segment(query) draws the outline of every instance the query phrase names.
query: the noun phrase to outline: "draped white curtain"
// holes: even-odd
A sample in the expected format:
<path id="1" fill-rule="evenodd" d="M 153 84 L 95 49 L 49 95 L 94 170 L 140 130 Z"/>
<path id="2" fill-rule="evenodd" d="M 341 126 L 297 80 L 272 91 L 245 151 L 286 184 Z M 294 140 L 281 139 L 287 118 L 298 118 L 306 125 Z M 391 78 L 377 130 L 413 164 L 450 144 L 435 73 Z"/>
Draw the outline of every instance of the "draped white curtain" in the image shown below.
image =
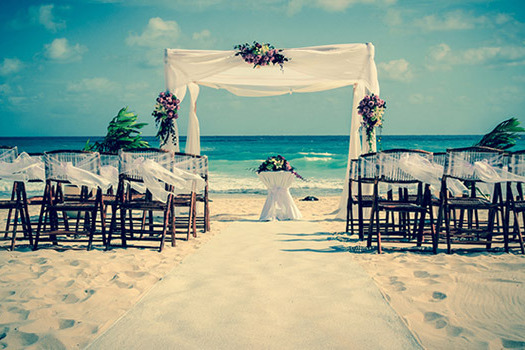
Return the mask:
<path id="1" fill-rule="evenodd" d="M 196 105 L 200 85 L 227 90 L 238 96 L 270 96 L 287 94 L 295 92 L 317 92 L 351 85 L 355 86 L 351 113 L 352 117 L 350 136 L 349 161 L 362 153 L 359 131 L 361 117 L 357 115 L 357 105 L 364 95 L 370 93 L 379 94 L 379 86 L 376 66 L 374 61 L 375 49 L 371 43 L 365 44 L 347 44 L 285 49 L 282 54 L 292 59 L 285 63 L 283 71 L 279 66 L 268 66 L 253 70 L 253 65 L 245 63 L 241 57 L 235 55 L 235 51 L 165 49 L 165 75 L 166 89 L 172 92 L 182 101 L 189 89 L 191 99 L 186 152 L 200 155 L 200 136 Z M 341 201 L 340 209 L 346 208 L 346 184 Z M 363 146 L 368 150 L 365 139 Z"/>

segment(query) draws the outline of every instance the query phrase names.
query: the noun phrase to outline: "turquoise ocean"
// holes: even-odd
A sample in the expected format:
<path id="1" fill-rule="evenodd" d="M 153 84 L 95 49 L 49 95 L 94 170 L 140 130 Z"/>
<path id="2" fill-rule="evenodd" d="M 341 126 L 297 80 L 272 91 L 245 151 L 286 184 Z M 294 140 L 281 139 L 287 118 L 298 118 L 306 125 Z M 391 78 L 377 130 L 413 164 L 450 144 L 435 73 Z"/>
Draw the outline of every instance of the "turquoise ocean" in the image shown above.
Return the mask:
<path id="1" fill-rule="evenodd" d="M 202 136 L 201 141 L 201 153 L 207 155 L 209 159 L 210 187 L 211 194 L 265 194 L 266 190 L 253 171 L 268 156 L 280 154 L 288 159 L 297 172 L 307 179 L 307 181 L 297 181 L 291 192 L 296 196 L 312 195 L 316 196 L 341 194 L 346 168 L 349 140 L 349 136 Z M 395 136 L 382 135 L 378 149 L 400 148 L 419 149 L 435 152 L 444 151 L 448 148 L 465 147 L 475 144 L 482 137 L 478 135 L 435 135 L 429 136 L 417 135 Z M 0 145 L 17 146 L 20 152 L 41 152 L 60 149 L 82 149 L 89 138 L 92 142 L 102 139 L 99 137 L 0 137 Z M 511 150 L 525 149 L 525 140 L 521 139 Z M 152 147 L 158 147 L 158 141 L 153 137 L 145 137 Z M 185 138 L 181 136 L 181 151 L 185 145 Z M 9 188 L 0 188 L 0 192 L 7 192 Z"/>

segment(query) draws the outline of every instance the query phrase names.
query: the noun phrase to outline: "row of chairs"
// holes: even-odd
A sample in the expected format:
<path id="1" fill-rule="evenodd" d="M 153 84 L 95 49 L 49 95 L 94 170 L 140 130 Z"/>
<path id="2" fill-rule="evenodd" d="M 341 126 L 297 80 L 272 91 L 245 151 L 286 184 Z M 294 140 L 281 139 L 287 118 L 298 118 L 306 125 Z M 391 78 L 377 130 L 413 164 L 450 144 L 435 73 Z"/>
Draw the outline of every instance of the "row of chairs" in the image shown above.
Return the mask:
<path id="1" fill-rule="evenodd" d="M 472 246 L 481 245 L 489 249 L 496 245 L 501 246 L 507 251 L 515 245 L 525 254 L 522 234 L 523 226 L 520 222 L 520 214 L 525 224 L 525 202 L 522 185 L 525 181 L 525 151 L 509 153 L 485 147 L 469 147 L 449 150 L 442 153 L 432 153 L 420 150 L 396 149 L 362 155 L 350 163 L 349 190 L 347 209 L 346 232 L 355 233 L 371 247 L 373 243 L 377 243 L 377 251 L 382 252 L 382 243 L 407 243 L 419 247 L 430 243 L 433 252 L 437 253 L 439 244 L 444 242 L 448 253 L 452 252 L 452 245 L 461 244 Z"/>
<path id="2" fill-rule="evenodd" d="M 14 179 L 11 200 L 0 201 L 0 209 L 9 209 L 4 239 L 11 239 L 11 250 L 15 247 L 17 236 L 17 225 L 20 220 L 24 237 L 36 250 L 42 242 L 49 242 L 55 245 L 64 240 L 71 242 L 87 242 L 87 248 L 91 249 L 93 242 L 101 242 L 108 250 L 112 245 L 112 239 L 117 233 L 121 240 L 121 245 L 127 247 L 129 241 L 159 241 L 158 250 L 162 251 L 167 235 L 171 240 L 171 244 L 175 246 L 175 235 L 182 231 L 188 240 L 191 232 L 195 237 L 198 226 L 205 232 L 209 230 L 208 169 L 207 157 L 154 149 L 120 151 L 118 155 L 79 151 L 54 151 L 32 156 L 34 163 L 46 168 L 39 177 L 30 167 L 20 166 L 20 158 L 25 155 L 16 156 L 16 148 L 2 148 L 0 152 L 0 177 L 4 180 Z M 45 181 L 44 195 L 40 197 L 27 198 L 25 182 Z M 40 212 L 37 223 L 31 223 L 28 209 L 29 205 L 40 205 Z M 203 203 L 202 214 L 198 216 L 196 207 L 198 202 Z"/>

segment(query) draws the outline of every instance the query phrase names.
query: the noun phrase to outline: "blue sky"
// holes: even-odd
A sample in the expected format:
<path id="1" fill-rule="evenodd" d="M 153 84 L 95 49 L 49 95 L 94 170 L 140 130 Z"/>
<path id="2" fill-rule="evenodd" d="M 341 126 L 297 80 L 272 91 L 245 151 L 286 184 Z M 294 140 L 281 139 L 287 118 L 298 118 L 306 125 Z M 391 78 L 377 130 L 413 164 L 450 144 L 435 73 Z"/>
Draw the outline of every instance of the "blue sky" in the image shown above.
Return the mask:
<path id="1" fill-rule="evenodd" d="M 227 50 L 240 43 L 256 41 L 270 43 L 279 48 L 346 43 L 374 42 L 382 96 L 387 102 L 383 134 L 483 134 L 504 119 L 514 115 L 524 124 L 525 94 L 525 0 L 490 1 L 340 0 L 155 0 L 103 0 L 49 1 L 2 0 L 0 7 L 0 136 L 76 136 L 105 135 L 108 122 L 124 105 L 136 112 L 141 120 L 150 124 L 144 130 L 144 135 L 154 135 L 155 129 L 151 113 L 156 95 L 164 89 L 163 48 L 214 49 Z M 224 91 L 203 87 L 197 103 L 202 135 L 346 135 L 350 130 L 351 87 L 323 92 L 260 98 L 239 97 Z M 181 135 L 186 133 L 188 107 L 184 100 L 179 119 Z"/>

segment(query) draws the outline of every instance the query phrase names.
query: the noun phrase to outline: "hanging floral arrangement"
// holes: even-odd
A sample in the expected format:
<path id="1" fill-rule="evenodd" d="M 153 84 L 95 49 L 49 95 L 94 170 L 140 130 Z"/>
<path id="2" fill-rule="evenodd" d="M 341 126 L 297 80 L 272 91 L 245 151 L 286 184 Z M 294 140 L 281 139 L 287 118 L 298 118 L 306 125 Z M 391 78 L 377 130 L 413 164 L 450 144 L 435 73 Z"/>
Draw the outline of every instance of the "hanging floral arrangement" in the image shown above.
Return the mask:
<path id="1" fill-rule="evenodd" d="M 261 44 L 254 41 L 252 46 L 247 43 L 234 46 L 234 50 L 238 50 L 234 56 L 241 56 L 246 63 L 253 64 L 253 68 L 259 68 L 262 66 L 266 66 L 270 64 L 276 65 L 277 64 L 283 69 L 283 64 L 291 59 L 286 57 L 282 53 L 283 49 L 275 49 L 274 46 L 267 43 L 265 44 Z"/>
<path id="2" fill-rule="evenodd" d="M 363 118 L 361 125 L 364 129 L 367 137 L 367 141 L 370 149 L 372 149 L 372 137 L 375 127 L 382 127 L 383 117 L 384 112 L 386 108 L 386 102 L 381 99 L 377 95 L 371 94 L 370 96 L 366 95 L 360 102 L 357 108 L 359 113 Z"/>
<path id="3" fill-rule="evenodd" d="M 175 121 L 178 117 L 178 111 L 180 107 L 180 100 L 173 94 L 168 91 L 160 93 L 156 100 L 156 104 L 152 114 L 155 119 L 156 126 L 159 128 L 156 137 L 159 138 L 161 146 L 165 145 L 168 141 L 169 136 L 171 135 L 173 144 L 177 143 L 176 125 Z"/>

